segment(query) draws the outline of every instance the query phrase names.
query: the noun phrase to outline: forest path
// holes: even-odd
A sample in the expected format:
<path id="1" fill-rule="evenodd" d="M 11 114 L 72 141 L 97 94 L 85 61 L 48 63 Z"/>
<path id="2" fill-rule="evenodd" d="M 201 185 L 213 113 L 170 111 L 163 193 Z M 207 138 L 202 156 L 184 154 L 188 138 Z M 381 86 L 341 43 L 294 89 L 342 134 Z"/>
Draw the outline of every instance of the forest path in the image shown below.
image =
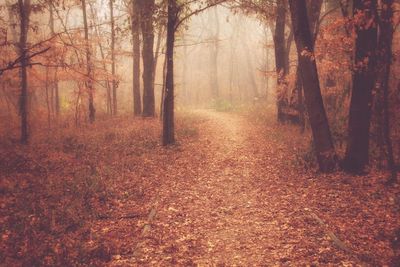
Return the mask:
<path id="1" fill-rule="evenodd" d="M 188 154 L 189 158 L 175 160 L 170 166 L 171 174 L 178 176 L 161 195 L 151 233 L 140 246 L 140 251 L 135 259 L 139 262 L 161 265 L 207 266 L 211 265 L 224 266 L 278 265 L 287 261 L 291 250 L 297 241 L 293 241 L 294 232 L 290 236 L 288 223 L 290 214 L 294 212 L 288 194 L 275 182 L 277 175 L 272 162 L 267 171 L 261 164 L 261 160 L 276 157 L 274 145 L 266 154 L 251 137 L 253 129 L 249 128 L 244 118 L 237 115 L 212 111 L 199 111 L 195 114 L 206 120 L 205 125 L 201 130 L 199 141 L 205 152 L 193 150 Z M 180 173 L 184 173 L 182 179 L 178 178 Z M 291 240 L 286 241 L 288 235 Z"/>

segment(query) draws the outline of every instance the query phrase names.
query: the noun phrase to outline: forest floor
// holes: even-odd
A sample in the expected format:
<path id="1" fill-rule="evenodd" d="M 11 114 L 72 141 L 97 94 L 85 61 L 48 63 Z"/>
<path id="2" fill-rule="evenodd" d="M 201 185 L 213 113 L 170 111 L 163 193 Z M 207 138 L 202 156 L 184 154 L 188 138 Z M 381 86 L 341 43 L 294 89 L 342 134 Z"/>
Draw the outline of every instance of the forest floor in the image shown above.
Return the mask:
<path id="1" fill-rule="evenodd" d="M 25 263 L 34 260 L 51 265 L 73 262 L 81 264 L 116 266 L 276 266 L 323 265 L 348 266 L 359 265 L 374 266 L 399 264 L 400 206 L 399 187 L 385 187 L 385 174 L 373 170 L 367 176 L 352 176 L 342 173 L 324 175 L 305 168 L 299 163 L 300 143 L 305 141 L 293 126 L 279 126 L 241 114 L 216 112 L 211 110 L 198 110 L 178 119 L 178 144 L 165 149 L 160 146 L 158 140 L 159 126 L 156 120 L 136 120 L 140 124 L 127 127 L 126 120 L 96 126 L 72 137 L 64 134 L 54 141 L 32 149 L 10 149 L 0 156 L 7 161 L 1 167 L 8 170 L 1 185 L 3 211 L 0 217 L 3 226 L 2 233 L 0 261 L 7 265 L 22 263 L 16 259 L 25 255 Z M 80 184 L 64 192 L 65 187 L 50 186 L 41 201 L 18 216 L 10 214 L 28 202 L 37 203 L 37 189 L 23 202 L 17 199 L 31 187 L 32 179 L 46 173 L 45 185 L 58 176 L 84 178 L 84 185 Z M 23 237 L 14 237 L 21 228 L 15 229 L 9 225 L 27 214 L 33 214 L 25 224 Z M 48 246 L 40 254 L 30 241 L 41 236 Z M 55 198 L 59 203 L 50 208 L 37 209 L 49 198 L 54 203 Z M 67 196 L 74 190 L 79 191 L 67 202 L 59 198 L 60 190 Z M 72 198 L 77 198 L 89 207 L 74 206 Z M 49 219 L 36 225 L 35 217 Z M 27 228 L 39 229 L 27 234 Z"/>

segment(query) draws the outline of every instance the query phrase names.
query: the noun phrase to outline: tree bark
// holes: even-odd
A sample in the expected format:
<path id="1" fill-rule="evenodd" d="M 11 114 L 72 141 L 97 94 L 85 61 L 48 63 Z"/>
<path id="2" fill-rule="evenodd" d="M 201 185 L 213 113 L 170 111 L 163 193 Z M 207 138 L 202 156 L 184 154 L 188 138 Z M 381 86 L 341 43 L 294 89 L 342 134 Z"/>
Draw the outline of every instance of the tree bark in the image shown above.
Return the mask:
<path id="1" fill-rule="evenodd" d="M 164 100 L 163 110 L 163 131 L 162 142 L 164 146 L 169 145 L 175 143 L 174 126 L 174 52 L 175 32 L 175 28 L 177 20 L 177 5 L 176 0 L 168 0 L 168 11 L 167 34 L 167 40 L 166 55 L 167 59 L 166 78 L 166 84 Z"/>
<path id="2" fill-rule="evenodd" d="M 286 0 L 277 1 L 277 11 L 274 36 L 273 40 L 274 42 L 275 58 L 275 62 L 277 77 L 277 86 L 278 90 L 277 95 L 277 118 L 279 122 L 284 122 L 283 109 L 284 102 L 282 98 L 279 94 L 279 92 L 286 90 L 287 85 L 286 80 L 287 71 L 286 66 L 286 57 L 285 34 L 286 6 Z"/>
<path id="3" fill-rule="evenodd" d="M 29 20 L 31 9 L 31 0 L 18 0 L 18 4 L 20 19 L 20 28 L 19 51 L 21 59 L 21 68 L 20 72 L 21 78 L 21 90 L 19 106 L 21 119 L 21 133 L 20 142 L 23 144 L 27 144 L 29 139 L 28 124 L 28 83 L 27 66 L 29 63 L 27 52 L 27 41 L 29 29 Z"/>
<path id="4" fill-rule="evenodd" d="M 375 76 L 376 57 L 375 52 L 377 48 L 376 7 L 376 1 L 354 0 L 354 15 L 361 13 L 362 17 L 356 25 L 355 63 L 355 71 L 353 77 L 353 85 L 350 106 L 348 130 L 348 138 L 345 157 L 343 161 L 343 169 L 352 173 L 358 173 L 362 172 L 368 163 L 369 155 L 369 134 L 371 115 L 372 91 L 375 84 Z"/>
<path id="5" fill-rule="evenodd" d="M 131 30 L 132 30 L 133 48 L 133 85 L 132 83 L 133 89 L 133 112 L 135 116 L 139 116 L 142 112 L 142 108 L 140 88 L 140 11 L 138 3 L 138 0 L 132 0 L 132 10 L 131 21 L 132 25 Z"/>
<path id="6" fill-rule="evenodd" d="M 86 0 L 82 0 L 82 10 L 83 14 L 84 32 L 85 37 L 86 53 L 86 67 L 87 75 L 85 84 L 86 84 L 88 96 L 89 118 L 89 122 L 92 123 L 95 121 L 95 117 L 94 96 L 94 91 L 92 79 L 91 52 L 89 38 L 89 34 L 87 18 L 86 5 Z"/>
<path id="7" fill-rule="evenodd" d="M 307 15 L 307 11 L 306 0 L 289 0 L 290 10 L 295 41 L 299 58 L 299 65 L 304 88 L 305 100 L 313 136 L 313 140 L 320 171 L 325 172 L 330 172 L 334 170 L 336 165 L 336 157 L 326 113 L 324 107 L 320 87 L 316 63 L 314 57 L 314 46 Z"/>
<path id="8" fill-rule="evenodd" d="M 381 5 L 382 6 L 379 24 L 380 28 L 378 50 L 380 54 L 379 61 L 378 83 L 383 91 L 383 126 L 382 130 L 383 134 L 383 138 L 386 146 L 387 159 L 388 163 L 388 168 L 391 173 L 391 176 L 387 183 L 393 183 L 397 182 L 397 169 L 395 161 L 390 131 L 390 127 L 389 92 L 389 86 L 390 72 L 392 60 L 393 25 L 392 23 L 393 15 L 393 0 L 382 0 Z"/>
<path id="9" fill-rule="evenodd" d="M 307 0 L 307 15 L 309 22 L 310 33 L 312 34 L 313 46 L 315 46 L 319 24 L 319 19 L 321 11 L 323 0 L 315 0 L 312 2 L 311 0 Z M 299 67 L 299 63 L 296 69 L 295 92 L 297 92 L 297 109 L 299 113 L 299 119 L 301 130 L 303 133 L 305 129 L 305 117 L 303 95 L 303 84 L 301 78 L 300 65 Z M 299 57 L 297 61 L 300 61 Z"/>
<path id="10" fill-rule="evenodd" d="M 138 0 L 141 12 L 141 16 L 140 21 L 143 39 L 143 52 L 142 50 L 143 63 L 143 116 L 148 117 L 155 117 L 155 104 L 154 85 L 153 81 L 154 69 L 154 33 L 153 18 L 155 6 L 155 0 Z"/>

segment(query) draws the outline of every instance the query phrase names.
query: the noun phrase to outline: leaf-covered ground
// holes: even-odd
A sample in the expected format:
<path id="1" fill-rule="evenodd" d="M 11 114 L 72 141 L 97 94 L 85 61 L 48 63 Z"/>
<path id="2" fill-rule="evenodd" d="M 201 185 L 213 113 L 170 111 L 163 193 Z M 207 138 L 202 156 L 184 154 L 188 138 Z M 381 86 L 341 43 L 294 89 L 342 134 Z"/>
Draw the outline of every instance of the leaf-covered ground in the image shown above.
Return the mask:
<path id="1" fill-rule="evenodd" d="M 179 143 L 167 149 L 161 147 L 158 140 L 159 124 L 157 120 L 135 120 L 127 127 L 127 120 L 116 119 L 86 130 L 79 134 L 63 134 L 53 140 L 30 149 L 8 147 L 1 153 L 3 178 L 1 185 L 2 220 L 0 261 L 9 266 L 36 261 L 41 264 L 55 265 L 60 264 L 123 266 L 268 266 L 328 265 L 341 266 L 364 265 L 398 265 L 399 239 L 400 200 L 398 187 L 384 187 L 385 175 L 374 171 L 363 177 L 339 173 L 324 175 L 305 169 L 298 163 L 299 143 L 304 141 L 296 128 L 289 126 L 278 127 L 263 120 L 249 120 L 248 116 L 204 110 L 194 112 L 179 119 L 177 132 Z M 49 186 L 49 181 L 64 180 L 67 186 Z M 47 246 L 38 253 L 40 244 L 32 245 L 36 237 Z M 20 228 L 12 225 L 22 218 L 23 224 Z"/>

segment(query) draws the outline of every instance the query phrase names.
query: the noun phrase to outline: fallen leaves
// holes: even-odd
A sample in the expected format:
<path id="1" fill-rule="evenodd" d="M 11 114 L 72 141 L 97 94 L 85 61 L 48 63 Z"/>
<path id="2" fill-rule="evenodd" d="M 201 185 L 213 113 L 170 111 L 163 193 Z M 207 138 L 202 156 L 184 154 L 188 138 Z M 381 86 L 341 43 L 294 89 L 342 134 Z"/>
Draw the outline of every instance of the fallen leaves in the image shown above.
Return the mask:
<path id="1" fill-rule="evenodd" d="M 159 125 L 157 121 L 116 119 L 105 122 L 78 134 L 74 133 L 53 137 L 59 141 L 39 142 L 33 151 L 9 150 L 1 154 L 3 177 L 0 181 L 2 211 L 0 215 L 3 258 L 8 265 L 16 265 L 18 257 L 29 261 L 35 258 L 44 264 L 55 265 L 62 263 L 121 266 L 152 265 L 208 266 L 313 265 L 392 265 L 397 242 L 396 231 L 399 219 L 399 187 L 387 188 L 383 185 L 384 175 L 373 170 L 367 177 L 352 177 L 342 173 L 323 175 L 304 169 L 296 161 L 297 145 L 304 140 L 296 139 L 290 126 L 278 127 L 260 120 L 252 121 L 245 116 L 209 111 L 200 111 L 178 120 L 179 144 L 164 150 L 158 143 Z M 25 229 L 36 230 L 30 234 L 43 242 L 34 248 L 27 232 L 19 232 L 8 223 L 13 217 L 28 215 Z M 326 233 L 326 228 L 353 250 L 352 254 L 336 248 Z M 325 228 L 309 215 L 313 211 L 325 223 Z M 21 209 L 23 203 L 35 203 L 32 210 Z M 46 219 L 51 231 L 40 229 Z M 85 216 L 78 211 L 85 211 L 84 205 L 88 205 L 90 212 Z M 39 247 L 48 244 L 50 253 Z M 56 202 L 47 201 L 48 192 Z M 78 202 L 72 198 L 77 192 Z"/>

